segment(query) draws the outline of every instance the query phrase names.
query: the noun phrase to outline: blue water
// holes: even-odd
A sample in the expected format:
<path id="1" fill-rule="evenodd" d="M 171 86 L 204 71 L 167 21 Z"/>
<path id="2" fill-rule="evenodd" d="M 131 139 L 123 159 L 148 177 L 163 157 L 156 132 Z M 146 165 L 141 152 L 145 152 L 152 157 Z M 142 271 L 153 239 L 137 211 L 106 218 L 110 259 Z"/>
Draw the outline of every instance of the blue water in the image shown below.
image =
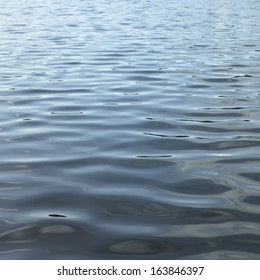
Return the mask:
<path id="1" fill-rule="evenodd" d="M 1 3 L 0 20 L 0 259 L 260 259 L 260 72 L 260 2 L 256 0 L 197 0 L 89 0 L 48 0 L 43 2 L 34 0 L 14 0 Z"/>

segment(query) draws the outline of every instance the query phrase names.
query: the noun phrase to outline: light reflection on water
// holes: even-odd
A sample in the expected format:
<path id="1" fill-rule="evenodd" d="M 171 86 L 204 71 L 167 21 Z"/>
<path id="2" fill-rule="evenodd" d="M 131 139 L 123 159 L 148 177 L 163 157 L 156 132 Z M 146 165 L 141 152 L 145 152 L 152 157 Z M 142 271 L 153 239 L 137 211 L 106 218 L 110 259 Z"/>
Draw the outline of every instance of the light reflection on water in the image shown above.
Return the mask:
<path id="1" fill-rule="evenodd" d="M 0 174 L 0 259 L 259 259 L 259 151 L 259 69 L 260 63 L 259 2 L 255 1 L 180 1 L 73 1 L 48 0 L 43 4 L 30 0 L 4 3 L 1 9 L 0 78 L 0 139 L 1 151 Z"/>

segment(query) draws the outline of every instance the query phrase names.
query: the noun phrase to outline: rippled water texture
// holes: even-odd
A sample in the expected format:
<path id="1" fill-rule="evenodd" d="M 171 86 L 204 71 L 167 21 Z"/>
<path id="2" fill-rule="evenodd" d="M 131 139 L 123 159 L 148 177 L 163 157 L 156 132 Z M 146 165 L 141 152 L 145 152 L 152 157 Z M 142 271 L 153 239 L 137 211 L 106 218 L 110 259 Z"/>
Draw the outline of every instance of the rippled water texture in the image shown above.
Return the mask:
<path id="1" fill-rule="evenodd" d="M 0 259 L 260 259 L 260 79 L 260 0 L 197 0 L 91 0 L 76 1 L 62 0 L 16 0 L 1 2 L 0 19 Z"/>

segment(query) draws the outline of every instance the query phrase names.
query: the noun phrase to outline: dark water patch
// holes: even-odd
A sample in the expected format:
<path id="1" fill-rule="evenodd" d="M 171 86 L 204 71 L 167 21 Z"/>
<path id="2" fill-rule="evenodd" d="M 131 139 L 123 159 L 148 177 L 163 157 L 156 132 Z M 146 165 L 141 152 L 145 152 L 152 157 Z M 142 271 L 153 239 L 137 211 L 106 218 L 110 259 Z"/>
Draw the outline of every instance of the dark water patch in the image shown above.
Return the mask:
<path id="1" fill-rule="evenodd" d="M 248 196 L 244 198 L 243 201 L 245 203 L 259 206 L 260 200 L 260 196 Z"/>
<path id="2" fill-rule="evenodd" d="M 50 112 L 51 115 L 80 115 L 84 114 L 84 112 Z M 70 119 L 71 121 L 71 118 Z"/>
<path id="3" fill-rule="evenodd" d="M 232 117 L 239 117 L 244 115 L 235 112 L 229 113 L 228 113 L 224 111 L 225 112 L 218 113 L 214 113 L 198 112 L 186 113 L 186 115 L 194 117 L 209 118 L 213 118 L 211 119 L 219 117 L 223 118 Z M 231 110 L 233 109 L 231 108 L 230 108 Z M 242 109 L 244 108 L 239 108 Z"/>
<path id="4" fill-rule="evenodd" d="M 187 180 L 184 182 L 174 184 L 172 187 L 167 187 L 167 189 L 176 192 L 187 194 L 201 195 L 210 194 L 214 195 L 214 194 L 226 192 L 231 190 L 231 188 L 223 185 L 217 184 L 211 181 L 199 179 L 195 179 L 191 180 Z"/>
<path id="5" fill-rule="evenodd" d="M 206 82 L 221 83 L 227 83 L 236 82 L 237 80 L 233 78 L 203 78 L 202 80 Z"/>
<path id="6" fill-rule="evenodd" d="M 49 217 L 59 218 L 63 218 L 67 217 L 67 216 L 59 214 L 49 214 Z"/>
<path id="7" fill-rule="evenodd" d="M 218 162 L 221 164 L 236 164 L 234 163 L 243 164 L 253 162 L 253 163 L 257 163 L 259 162 L 259 158 L 247 157 L 243 157 L 245 158 L 239 158 L 239 162 L 238 159 L 234 158 L 235 159 L 227 159 L 219 160 Z"/>
<path id="8" fill-rule="evenodd" d="M 233 77 L 235 78 L 252 78 L 253 76 L 246 74 L 242 75 L 239 75 Z"/>
<path id="9" fill-rule="evenodd" d="M 260 182 L 260 174 L 259 174 L 255 172 L 246 172 L 244 173 L 239 173 L 239 175 L 254 181 L 258 183 Z"/>
<path id="10" fill-rule="evenodd" d="M 206 89 L 212 87 L 210 85 L 198 84 L 194 84 L 193 85 L 189 85 L 186 87 L 190 88 L 201 89 Z"/>
<path id="11" fill-rule="evenodd" d="M 248 65 L 240 64 L 233 64 L 229 65 L 230 67 L 239 68 L 242 67 L 240 68 L 247 67 L 248 67 Z"/>

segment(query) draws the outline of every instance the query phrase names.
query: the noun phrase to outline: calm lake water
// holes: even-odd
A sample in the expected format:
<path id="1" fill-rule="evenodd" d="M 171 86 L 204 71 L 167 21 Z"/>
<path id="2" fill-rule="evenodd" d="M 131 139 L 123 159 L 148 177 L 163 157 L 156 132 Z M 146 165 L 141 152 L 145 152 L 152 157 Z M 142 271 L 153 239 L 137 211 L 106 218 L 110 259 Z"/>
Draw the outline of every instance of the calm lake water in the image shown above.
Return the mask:
<path id="1" fill-rule="evenodd" d="M 256 0 L 88 0 L 46 0 L 2 1 L 0 15 L 0 259 L 260 259 L 260 35 L 260 1 Z"/>

